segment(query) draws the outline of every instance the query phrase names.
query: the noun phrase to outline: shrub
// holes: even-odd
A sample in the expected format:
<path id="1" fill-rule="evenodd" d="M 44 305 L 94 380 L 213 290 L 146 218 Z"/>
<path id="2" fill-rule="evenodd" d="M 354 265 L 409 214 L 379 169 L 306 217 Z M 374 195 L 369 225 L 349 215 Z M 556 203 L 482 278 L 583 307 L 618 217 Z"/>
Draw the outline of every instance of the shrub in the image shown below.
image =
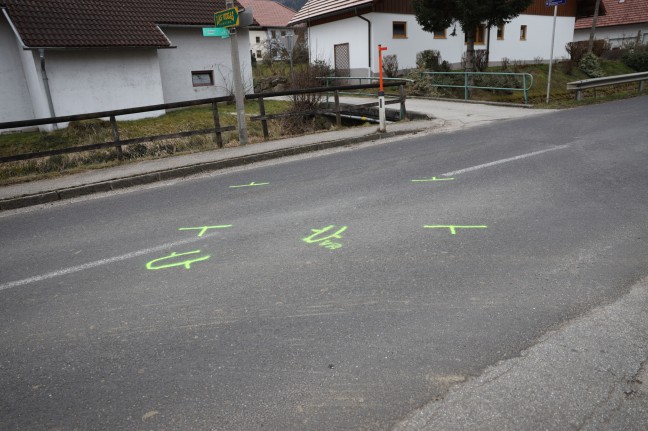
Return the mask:
<path id="1" fill-rule="evenodd" d="M 315 59 L 312 64 L 308 66 L 307 70 L 311 77 L 325 77 L 334 76 L 334 70 L 325 60 Z M 325 80 L 316 81 L 316 80 L 312 83 L 317 83 L 317 85 L 312 86 L 321 86 L 326 84 Z"/>
<path id="2" fill-rule="evenodd" d="M 425 50 L 418 53 L 416 57 L 416 64 L 418 69 L 425 70 L 434 71 L 438 71 L 441 61 L 441 56 L 439 51 L 435 50 Z"/>
<path id="3" fill-rule="evenodd" d="M 579 63 L 579 69 L 589 76 L 593 78 L 600 77 L 604 76 L 604 72 L 601 68 L 600 60 L 594 53 L 589 53 L 584 55 Z"/>
<path id="4" fill-rule="evenodd" d="M 638 45 L 626 51 L 622 56 L 622 60 L 625 64 L 639 72 L 648 71 L 648 45 Z"/>
<path id="5" fill-rule="evenodd" d="M 394 78 L 397 76 L 399 68 L 397 57 L 396 55 L 387 55 L 383 57 L 383 70 L 388 78 Z"/>
<path id="6" fill-rule="evenodd" d="M 579 41 L 575 42 L 571 42 L 567 43 L 566 48 L 571 60 L 576 64 L 579 64 L 581 60 L 588 50 L 589 41 Z M 592 53 L 599 57 L 606 51 L 609 50 L 609 45 L 607 41 L 603 40 L 594 40 L 593 48 Z"/>
<path id="7" fill-rule="evenodd" d="M 564 73 L 568 75 L 572 75 L 573 74 L 574 62 L 570 59 L 565 59 L 564 61 L 560 62 L 560 65 Z"/>
<path id="8" fill-rule="evenodd" d="M 481 72 L 485 71 L 488 65 L 486 61 L 486 50 L 474 50 L 474 63 L 475 71 Z M 467 62 L 466 57 L 467 59 L 467 54 L 465 51 L 462 56 L 461 63 L 462 67 L 465 71 Z"/>

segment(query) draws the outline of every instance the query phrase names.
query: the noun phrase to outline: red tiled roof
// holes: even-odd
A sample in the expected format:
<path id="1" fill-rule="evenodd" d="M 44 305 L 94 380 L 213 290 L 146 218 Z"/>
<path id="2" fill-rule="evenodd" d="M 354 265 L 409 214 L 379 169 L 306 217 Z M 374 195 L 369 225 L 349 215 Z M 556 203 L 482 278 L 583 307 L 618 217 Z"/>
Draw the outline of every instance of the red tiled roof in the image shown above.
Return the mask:
<path id="1" fill-rule="evenodd" d="M 605 9 L 605 14 L 598 15 L 596 27 L 602 27 L 644 23 L 648 22 L 648 0 L 601 0 L 601 6 Z M 593 17 L 585 17 L 576 19 L 575 29 L 584 29 L 591 28 Z"/>
<path id="2" fill-rule="evenodd" d="M 32 47 L 168 47 L 172 44 L 156 26 L 161 24 L 214 26 L 214 12 L 225 9 L 225 0 L 25 0 L 0 0 L 26 46 Z M 239 2 L 234 3 L 243 10 Z"/>
<path id="3" fill-rule="evenodd" d="M 271 0 L 238 0 L 247 10 L 252 10 L 254 18 L 259 24 L 262 27 L 286 27 L 297 11 Z"/>
<path id="4" fill-rule="evenodd" d="M 358 7 L 372 4 L 374 0 L 308 0 L 291 20 L 289 24 L 294 24 L 308 20 L 317 17 L 321 17 L 335 12 L 339 12 Z"/>

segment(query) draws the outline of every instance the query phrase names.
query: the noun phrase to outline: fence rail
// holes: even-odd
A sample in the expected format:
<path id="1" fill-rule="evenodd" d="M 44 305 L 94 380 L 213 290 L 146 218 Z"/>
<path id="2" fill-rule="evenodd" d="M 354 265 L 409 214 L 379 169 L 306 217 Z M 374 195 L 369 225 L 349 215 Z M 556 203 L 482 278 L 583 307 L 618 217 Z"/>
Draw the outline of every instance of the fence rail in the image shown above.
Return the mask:
<path id="1" fill-rule="evenodd" d="M 476 89 L 502 91 L 523 91 L 524 103 L 528 105 L 528 92 L 531 88 L 533 84 L 533 76 L 528 73 L 498 72 L 466 72 L 421 72 L 421 76 L 430 76 L 431 78 L 447 76 L 452 77 L 459 77 L 463 76 L 463 84 L 431 83 L 431 86 L 445 88 L 464 88 L 464 100 L 470 99 L 470 89 Z M 474 77 L 498 77 L 496 76 L 510 77 L 520 80 L 521 87 L 502 87 L 478 85 L 472 84 Z"/>
<path id="2" fill-rule="evenodd" d="M 583 90 L 588 89 L 594 89 L 605 86 L 623 84 L 635 82 L 639 82 L 638 91 L 642 93 L 645 89 L 645 83 L 648 79 L 648 72 L 640 72 L 638 73 L 628 74 L 605 77 L 588 79 L 567 83 L 567 90 L 576 91 L 576 100 L 582 100 L 583 96 Z"/>
<path id="3" fill-rule="evenodd" d="M 113 141 L 65 148 L 0 157 L 0 163 L 5 163 L 51 156 L 56 155 L 81 152 L 113 147 L 117 149 L 118 157 L 122 160 L 122 146 L 198 135 L 213 134 L 215 143 L 218 148 L 223 148 L 222 133 L 229 131 L 236 130 L 236 126 L 221 126 L 218 104 L 233 101 L 233 96 L 220 97 L 138 107 L 108 111 L 104 111 L 84 114 L 8 122 L 0 123 L 0 130 L 31 127 L 52 124 L 66 123 L 78 121 L 105 118 L 109 118 L 112 130 Z M 361 84 L 348 86 L 328 87 L 322 87 L 275 92 L 249 94 L 245 96 L 247 100 L 258 100 L 260 115 L 249 117 L 253 121 L 261 121 L 264 139 L 269 139 L 268 124 L 269 120 L 290 116 L 300 116 L 324 113 L 335 113 L 338 127 L 342 124 L 338 92 L 343 91 L 378 88 L 378 84 Z M 141 137 L 129 139 L 120 139 L 119 130 L 116 117 L 125 115 L 203 105 L 210 105 L 213 114 L 214 128 L 187 131 L 170 134 Z M 335 109 L 328 109 L 269 115 L 265 113 L 264 99 L 275 97 L 323 93 L 327 93 L 334 90 L 336 97 Z M 404 94 L 403 86 L 405 81 L 385 83 L 385 86 L 401 86 L 401 94 Z M 404 95 L 401 102 L 404 106 Z"/>

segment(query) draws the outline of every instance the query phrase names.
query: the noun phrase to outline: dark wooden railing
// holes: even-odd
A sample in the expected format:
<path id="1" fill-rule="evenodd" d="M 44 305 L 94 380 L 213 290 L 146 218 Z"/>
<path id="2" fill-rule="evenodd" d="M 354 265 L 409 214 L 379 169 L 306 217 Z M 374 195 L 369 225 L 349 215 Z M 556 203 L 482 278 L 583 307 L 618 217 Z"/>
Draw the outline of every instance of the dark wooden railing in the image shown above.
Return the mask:
<path id="1" fill-rule="evenodd" d="M 121 160 L 122 146 L 198 135 L 213 134 L 215 143 L 218 148 L 223 148 L 222 132 L 237 130 L 235 126 L 221 126 L 218 108 L 218 104 L 234 101 L 233 96 L 220 97 L 146 106 L 84 114 L 0 123 L 0 130 L 33 127 L 42 125 L 63 123 L 102 118 L 110 118 L 113 141 L 107 142 L 21 154 L 0 157 L 0 163 L 4 163 L 38 158 L 56 155 L 72 153 L 115 147 Z M 342 91 L 378 88 L 378 83 L 371 84 L 331 87 L 321 87 L 305 89 L 251 94 L 246 95 L 247 100 L 258 100 L 260 115 L 249 117 L 253 121 L 261 121 L 264 139 L 269 140 L 268 125 L 267 121 L 292 116 L 302 116 L 332 113 L 336 114 L 337 126 L 341 126 L 340 106 L 338 92 Z M 212 128 L 128 139 L 121 139 L 116 117 L 126 115 L 163 110 L 182 108 L 210 104 L 213 115 L 214 128 Z M 264 100 L 270 98 L 310 94 L 333 93 L 335 97 L 335 103 L 333 109 L 328 108 L 305 111 L 266 115 Z M 400 86 L 400 97 L 391 103 L 401 103 L 401 113 L 405 110 L 405 97 L 403 89 L 405 82 L 389 82 L 384 87 Z"/>

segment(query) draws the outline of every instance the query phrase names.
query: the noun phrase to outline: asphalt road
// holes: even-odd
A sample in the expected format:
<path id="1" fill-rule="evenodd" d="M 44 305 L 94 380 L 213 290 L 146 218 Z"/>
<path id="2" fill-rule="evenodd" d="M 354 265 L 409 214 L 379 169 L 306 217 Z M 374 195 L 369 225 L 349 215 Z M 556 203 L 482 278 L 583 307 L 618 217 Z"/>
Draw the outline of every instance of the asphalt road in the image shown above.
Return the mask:
<path id="1" fill-rule="evenodd" d="M 410 412 L 445 393 L 449 386 L 481 373 L 486 367 L 530 347 L 549 329 L 624 294 L 635 281 L 647 276 L 648 97 L 496 123 L 463 131 L 331 151 L 118 194 L 0 215 L 0 429 L 206 429 L 229 430 L 274 429 L 389 429 Z"/>

